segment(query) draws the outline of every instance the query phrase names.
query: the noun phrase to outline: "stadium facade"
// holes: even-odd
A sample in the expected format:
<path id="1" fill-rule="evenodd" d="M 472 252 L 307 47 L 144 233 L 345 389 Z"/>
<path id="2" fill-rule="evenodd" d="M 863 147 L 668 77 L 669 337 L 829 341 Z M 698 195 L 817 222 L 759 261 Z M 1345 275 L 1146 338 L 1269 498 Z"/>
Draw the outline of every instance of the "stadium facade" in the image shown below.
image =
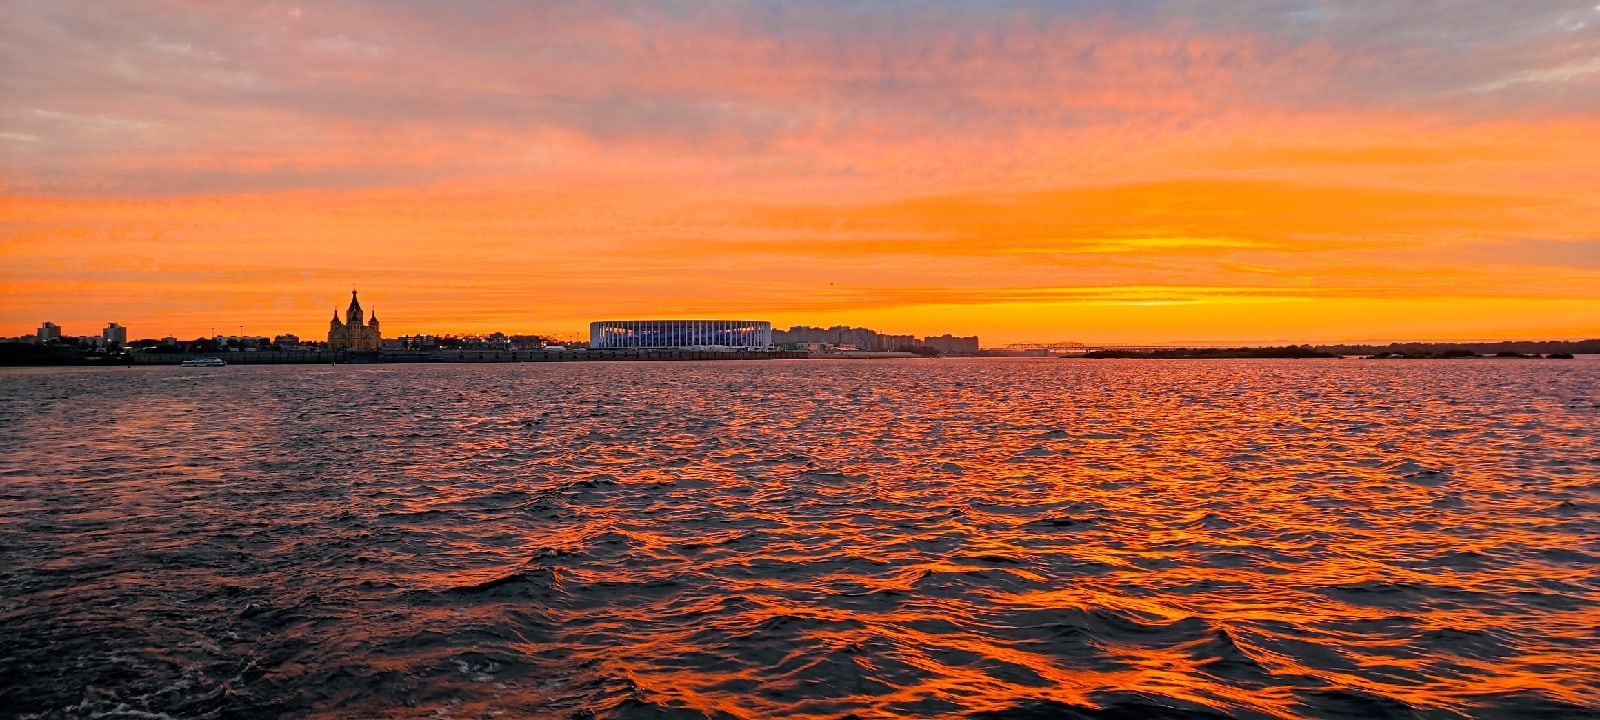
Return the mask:
<path id="1" fill-rule="evenodd" d="M 771 322 L 744 320 L 622 320 L 591 322 L 590 327 L 590 348 L 694 348 L 698 347 L 767 348 L 773 344 Z"/>

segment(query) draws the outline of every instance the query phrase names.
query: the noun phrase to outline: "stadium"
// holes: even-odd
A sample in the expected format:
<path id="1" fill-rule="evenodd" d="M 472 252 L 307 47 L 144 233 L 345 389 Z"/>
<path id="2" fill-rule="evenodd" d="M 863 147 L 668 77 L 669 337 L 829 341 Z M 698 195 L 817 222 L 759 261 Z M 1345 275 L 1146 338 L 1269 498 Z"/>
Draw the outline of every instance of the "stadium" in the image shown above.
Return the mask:
<path id="1" fill-rule="evenodd" d="M 594 322 L 590 324 L 590 348 L 684 348 L 721 347 L 745 349 L 765 349 L 772 345 L 771 322 L 742 320 L 625 320 Z"/>

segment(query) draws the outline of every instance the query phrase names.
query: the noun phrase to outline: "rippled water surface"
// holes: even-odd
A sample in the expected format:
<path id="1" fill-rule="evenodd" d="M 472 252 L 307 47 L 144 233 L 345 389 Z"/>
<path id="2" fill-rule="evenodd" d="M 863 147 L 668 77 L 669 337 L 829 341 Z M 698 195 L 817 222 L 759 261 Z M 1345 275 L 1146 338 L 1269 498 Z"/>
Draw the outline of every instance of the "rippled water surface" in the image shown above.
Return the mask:
<path id="1" fill-rule="evenodd" d="M 1600 717 L 1600 360 L 1569 361 L 815 361 L 9 370 L 0 372 L 0 715 L 27 717 L 1132 718 Z"/>

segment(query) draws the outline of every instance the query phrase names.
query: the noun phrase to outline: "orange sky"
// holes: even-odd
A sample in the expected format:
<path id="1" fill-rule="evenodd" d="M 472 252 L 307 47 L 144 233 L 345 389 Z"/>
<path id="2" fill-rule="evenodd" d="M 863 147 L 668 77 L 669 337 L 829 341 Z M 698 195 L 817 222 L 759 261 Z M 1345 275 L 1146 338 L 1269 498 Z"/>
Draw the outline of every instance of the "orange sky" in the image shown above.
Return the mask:
<path id="1" fill-rule="evenodd" d="M 293 332 L 315 339 L 354 286 L 388 334 L 491 331 L 583 334 L 590 319 L 741 316 L 787 324 L 863 324 L 886 332 L 980 334 L 986 346 L 1021 340 L 1290 342 L 1432 338 L 1600 337 L 1600 8 L 1589 3 L 1463 3 L 1456 13 L 1327 2 L 1106 2 L 1065 4 L 859 3 L 444 4 L 12 3 L 0 51 L 0 335 L 28 334 L 45 319 L 87 335 L 116 320 L 139 336 Z"/>

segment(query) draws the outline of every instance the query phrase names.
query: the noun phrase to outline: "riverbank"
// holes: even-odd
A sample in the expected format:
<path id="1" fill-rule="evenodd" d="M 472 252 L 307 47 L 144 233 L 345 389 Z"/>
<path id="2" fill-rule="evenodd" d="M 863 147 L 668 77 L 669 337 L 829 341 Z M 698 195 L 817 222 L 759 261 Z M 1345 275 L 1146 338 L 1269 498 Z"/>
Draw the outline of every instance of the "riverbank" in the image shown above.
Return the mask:
<path id="1" fill-rule="evenodd" d="M 1309 346 L 1206 348 L 1117 349 L 1096 350 L 1078 355 L 1065 355 L 1064 358 L 1111 359 L 1328 359 L 1354 357 L 1365 359 L 1462 359 L 1485 358 L 1538 359 L 1573 359 L 1576 350 L 1590 349 L 1593 340 L 1582 343 L 1541 343 L 1554 348 L 1541 353 L 1502 349 L 1486 352 L 1462 345 L 1437 347 L 1391 346 L 1384 348 L 1353 346 Z M 1501 348 L 1511 343 L 1497 345 Z"/>
<path id="2" fill-rule="evenodd" d="M 1248 358 L 1283 359 L 1339 358 L 1339 355 L 1319 350 L 1309 346 L 1288 346 L 1282 347 L 1192 348 L 1177 348 L 1150 350 L 1102 350 L 1088 352 L 1078 356 L 1064 356 L 1094 359 L 1225 359 Z"/>
<path id="3" fill-rule="evenodd" d="M 692 361 L 802 359 L 809 357 L 806 352 L 782 350 L 758 351 L 617 348 L 613 349 L 574 348 L 570 349 L 512 350 L 405 350 L 351 351 L 310 350 L 202 353 L 132 353 L 117 355 L 55 351 L 24 353 L 8 353 L 0 357 L 0 366 L 127 366 L 178 365 L 187 360 L 217 357 L 232 365 L 317 365 L 340 364 L 568 362 L 623 361 Z"/>
<path id="4" fill-rule="evenodd" d="M 791 351 L 726 351 L 670 349 L 610 348 L 604 349 L 578 348 L 574 349 L 507 350 L 387 350 L 362 352 L 358 351 L 296 351 L 169 355 L 132 355 L 134 365 L 178 364 L 184 359 L 217 356 L 232 364 L 368 364 L 391 363 L 490 363 L 523 362 L 648 361 L 762 360 L 777 359 L 806 358 L 807 353 Z"/>

